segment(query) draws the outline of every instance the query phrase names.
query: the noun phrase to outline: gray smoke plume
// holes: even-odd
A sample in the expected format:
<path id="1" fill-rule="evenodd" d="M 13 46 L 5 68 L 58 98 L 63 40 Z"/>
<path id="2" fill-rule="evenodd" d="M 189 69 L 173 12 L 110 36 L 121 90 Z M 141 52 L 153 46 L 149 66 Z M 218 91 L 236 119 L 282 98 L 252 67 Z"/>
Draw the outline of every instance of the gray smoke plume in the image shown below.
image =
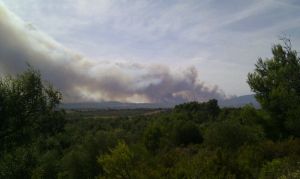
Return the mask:
<path id="1" fill-rule="evenodd" d="M 205 84 L 199 80 L 197 70 L 193 67 L 178 71 L 170 70 L 167 66 L 159 65 L 147 65 L 125 62 L 114 62 L 94 61 L 86 58 L 64 47 L 52 39 L 48 36 L 37 30 L 31 25 L 25 23 L 11 12 L 4 6 L 0 4 L 0 75 L 20 73 L 27 68 L 27 62 L 35 68 L 39 69 L 44 79 L 51 83 L 63 93 L 64 97 L 64 102 L 104 101 L 141 102 L 158 102 L 175 103 L 193 100 L 203 101 L 212 98 L 221 99 L 225 97 L 224 93 L 216 86 L 210 88 Z"/>

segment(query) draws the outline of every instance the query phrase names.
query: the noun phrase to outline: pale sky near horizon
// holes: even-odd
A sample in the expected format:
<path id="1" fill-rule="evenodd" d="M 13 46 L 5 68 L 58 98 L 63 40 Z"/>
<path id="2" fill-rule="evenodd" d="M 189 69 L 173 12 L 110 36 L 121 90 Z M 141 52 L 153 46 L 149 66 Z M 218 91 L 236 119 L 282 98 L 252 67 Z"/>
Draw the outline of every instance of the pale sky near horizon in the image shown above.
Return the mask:
<path id="1" fill-rule="evenodd" d="M 246 81 L 247 74 L 253 70 L 258 57 L 266 58 L 271 56 L 271 46 L 279 41 L 279 36 L 286 36 L 291 38 L 295 50 L 300 50 L 300 1 L 296 0 L 230 0 L 226 1 L 214 0 L 91 0 L 0 0 L 9 10 L 33 28 L 43 32 L 65 47 L 96 61 L 105 61 L 128 62 L 142 64 L 161 64 L 173 68 L 182 68 L 193 66 L 198 72 L 200 80 L 209 85 L 216 85 L 227 95 L 243 95 L 251 93 Z"/>

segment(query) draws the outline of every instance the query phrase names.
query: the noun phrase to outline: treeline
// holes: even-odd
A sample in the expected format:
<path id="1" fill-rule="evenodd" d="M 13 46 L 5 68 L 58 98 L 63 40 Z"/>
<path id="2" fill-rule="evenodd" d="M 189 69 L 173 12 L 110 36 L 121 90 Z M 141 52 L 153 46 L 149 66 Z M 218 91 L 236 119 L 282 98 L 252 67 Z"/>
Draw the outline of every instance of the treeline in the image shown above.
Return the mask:
<path id="1" fill-rule="evenodd" d="M 219 108 L 217 100 L 211 100 L 203 103 L 193 102 L 178 105 L 171 110 L 151 115 L 144 115 L 131 117 L 105 118 L 94 116 L 87 118 L 75 117 L 58 108 L 62 95 L 51 86 L 43 84 L 39 73 L 31 68 L 24 73 L 15 77 L 3 78 L 0 82 L 0 178 L 89 178 L 205 178 L 283 178 L 300 178 L 300 62 L 296 51 L 292 50 L 289 41 L 285 40 L 285 45 L 275 45 L 272 49 L 273 57 L 265 60 L 259 59 L 254 72 L 248 75 L 248 83 L 263 108 L 257 109 L 250 105 L 240 108 Z"/>

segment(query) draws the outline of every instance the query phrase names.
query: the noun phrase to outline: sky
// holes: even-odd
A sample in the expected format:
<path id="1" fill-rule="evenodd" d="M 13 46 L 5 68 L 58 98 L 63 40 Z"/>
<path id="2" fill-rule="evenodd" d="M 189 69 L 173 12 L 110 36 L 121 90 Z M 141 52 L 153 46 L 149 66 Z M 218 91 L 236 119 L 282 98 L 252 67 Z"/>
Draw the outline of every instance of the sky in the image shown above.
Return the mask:
<path id="1" fill-rule="evenodd" d="M 300 50 L 300 1 L 293 0 L 185 0 L 67 0 L 0 0 L 0 42 L 7 42 L 0 45 L 0 74 L 17 73 L 25 69 L 26 61 L 40 70 L 45 79 L 49 81 L 62 90 L 67 102 L 110 100 L 132 102 L 173 102 L 191 100 L 206 100 L 210 98 L 224 99 L 234 95 L 243 95 L 252 93 L 246 82 L 248 73 L 254 71 L 254 65 L 259 57 L 271 57 L 271 49 L 272 45 L 279 42 L 279 37 L 284 36 L 291 38 L 294 49 Z"/>

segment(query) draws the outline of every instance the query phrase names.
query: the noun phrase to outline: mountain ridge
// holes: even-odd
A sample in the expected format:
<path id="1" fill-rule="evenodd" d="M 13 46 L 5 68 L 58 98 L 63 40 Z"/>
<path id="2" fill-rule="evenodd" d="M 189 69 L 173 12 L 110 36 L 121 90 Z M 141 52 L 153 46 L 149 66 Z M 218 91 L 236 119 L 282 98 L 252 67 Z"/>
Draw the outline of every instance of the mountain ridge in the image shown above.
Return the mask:
<path id="1" fill-rule="evenodd" d="M 104 102 L 91 102 L 71 103 L 64 103 L 59 107 L 66 109 L 130 109 L 149 108 L 171 108 L 178 104 L 172 103 L 130 103 L 114 101 L 106 101 Z M 248 104 L 252 105 L 257 108 L 261 107 L 260 106 L 253 95 L 249 94 L 251 95 L 245 95 L 223 100 L 218 100 L 218 103 L 220 107 L 240 107 L 244 106 Z"/>

